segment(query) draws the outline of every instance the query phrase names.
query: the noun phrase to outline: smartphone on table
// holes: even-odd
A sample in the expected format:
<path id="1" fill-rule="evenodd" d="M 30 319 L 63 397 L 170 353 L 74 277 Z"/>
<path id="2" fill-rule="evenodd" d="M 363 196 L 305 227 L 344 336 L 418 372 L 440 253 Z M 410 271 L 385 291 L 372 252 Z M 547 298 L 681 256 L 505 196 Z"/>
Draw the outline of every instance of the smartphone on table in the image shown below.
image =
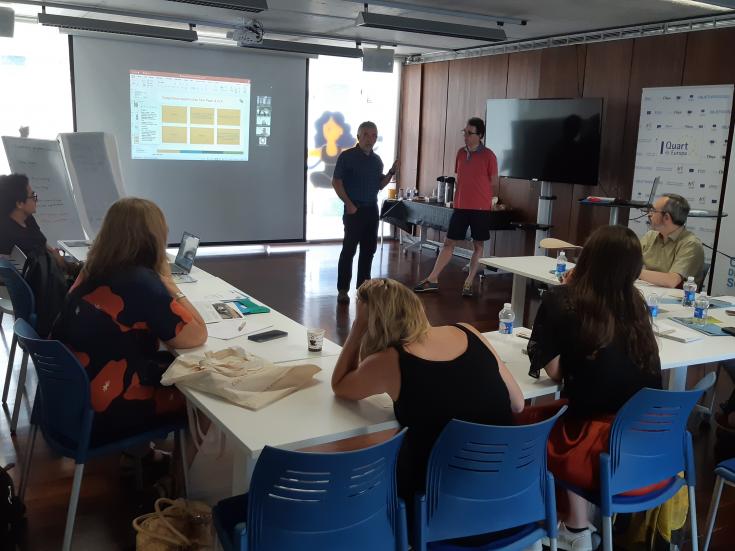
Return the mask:
<path id="1" fill-rule="evenodd" d="M 248 336 L 248 339 L 257 342 L 261 343 L 280 338 L 287 336 L 287 332 L 279 330 L 271 330 L 260 333 L 254 334 Z"/>

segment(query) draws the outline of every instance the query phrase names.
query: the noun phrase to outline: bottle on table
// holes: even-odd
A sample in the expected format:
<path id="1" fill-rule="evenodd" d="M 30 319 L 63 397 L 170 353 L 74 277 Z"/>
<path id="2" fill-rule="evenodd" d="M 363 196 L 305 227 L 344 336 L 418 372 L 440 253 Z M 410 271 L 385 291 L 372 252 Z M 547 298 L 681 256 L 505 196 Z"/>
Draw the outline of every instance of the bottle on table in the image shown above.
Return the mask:
<path id="1" fill-rule="evenodd" d="M 510 303 L 505 303 L 503 309 L 499 313 L 499 333 L 506 335 L 512 335 L 513 331 L 513 327 L 515 316 Z"/>
<path id="2" fill-rule="evenodd" d="M 689 276 L 686 281 L 683 285 L 683 290 L 682 305 L 686 307 L 693 307 L 695 301 L 697 289 L 697 285 L 695 281 L 693 276 Z"/>
<path id="3" fill-rule="evenodd" d="M 659 296 L 655 293 L 651 293 L 646 296 L 646 302 L 650 316 L 655 321 L 657 317 L 659 309 Z"/>
<path id="4" fill-rule="evenodd" d="M 561 278 L 566 271 L 567 258 L 564 250 L 561 250 L 557 256 L 556 267 L 556 277 Z"/>
<path id="5" fill-rule="evenodd" d="M 695 325 L 703 326 L 707 324 L 708 311 L 710 303 L 706 292 L 702 292 L 695 298 L 694 305 L 693 317 Z"/>

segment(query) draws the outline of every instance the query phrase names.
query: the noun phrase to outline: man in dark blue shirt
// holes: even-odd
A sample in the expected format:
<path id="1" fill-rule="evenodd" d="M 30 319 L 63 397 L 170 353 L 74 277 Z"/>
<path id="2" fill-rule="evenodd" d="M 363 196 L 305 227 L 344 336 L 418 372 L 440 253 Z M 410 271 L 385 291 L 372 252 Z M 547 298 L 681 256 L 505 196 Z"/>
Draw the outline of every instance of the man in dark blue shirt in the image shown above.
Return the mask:
<path id="1" fill-rule="evenodd" d="M 378 191 L 389 183 L 398 166 L 398 161 L 394 162 L 387 174 L 383 174 L 383 161 L 372 151 L 378 136 L 376 124 L 366 121 L 359 126 L 357 134 L 358 144 L 354 147 L 343 151 L 338 158 L 334 171 L 332 184 L 338 196 L 344 203 L 344 234 L 343 245 L 338 264 L 338 303 L 349 303 L 349 290 L 352 273 L 352 263 L 359 244 L 360 250 L 358 265 L 356 288 L 370 277 L 371 264 L 377 245 L 377 234 L 379 217 L 377 202 Z"/>

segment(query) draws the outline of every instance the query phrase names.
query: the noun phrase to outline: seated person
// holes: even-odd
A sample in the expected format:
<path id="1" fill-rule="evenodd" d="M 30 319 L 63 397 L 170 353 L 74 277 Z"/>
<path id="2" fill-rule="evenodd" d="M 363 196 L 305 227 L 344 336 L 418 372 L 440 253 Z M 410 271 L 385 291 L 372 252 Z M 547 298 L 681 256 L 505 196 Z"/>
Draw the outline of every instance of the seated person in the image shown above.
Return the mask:
<path id="1" fill-rule="evenodd" d="M 621 406 L 642 387 L 661 388 L 660 359 L 645 301 L 634 285 L 643 265 L 640 243 L 634 232 L 626 227 L 616 225 L 598 228 L 587 241 L 575 269 L 565 284 L 546 291 L 537 314 L 528 348 L 531 365 L 530 375 L 536 377 L 543 368 L 554 381 L 564 381 L 563 396 L 568 399 L 569 409 L 551 431 L 548 448 L 548 464 L 555 477 L 587 490 L 599 489 L 599 454 L 608 448 L 611 423 Z M 560 527 L 558 549 L 592 550 L 592 535 L 588 526 L 587 501 L 569 491 L 570 510 Z"/>
<path id="2" fill-rule="evenodd" d="M 95 444 L 128 436 L 152 427 L 156 422 L 165 423 L 185 417 L 185 401 L 177 388 L 160 386 L 161 375 L 174 358 L 166 352 L 159 352 L 160 341 L 170 348 L 191 348 L 203 344 L 207 338 L 206 326 L 198 312 L 173 282 L 165 250 L 168 228 L 162 211 L 152 201 L 131 197 L 118 200 L 109 208 L 83 269 L 52 329 L 51 338 L 60 340 L 75 354 L 86 370 L 90 381 L 91 402 L 95 413 L 92 435 Z"/>
<path id="3" fill-rule="evenodd" d="M 332 387 L 337 396 L 357 401 L 375 394 L 388 393 L 394 402 L 394 412 L 401 426 L 409 428 L 399 455 L 397 469 L 398 491 L 410 512 L 415 492 L 424 492 L 428 459 L 434 442 L 448 422 L 453 418 L 472 422 L 499 425 L 513 425 L 513 412 L 523 411 L 524 403 L 522 392 L 510 373 L 486 339 L 474 328 L 465 324 L 434 327 L 429 324 L 421 300 L 408 288 L 392 279 L 371 279 L 362 284 L 358 290 L 357 315 L 333 372 Z"/>
<path id="4" fill-rule="evenodd" d="M 677 194 L 664 194 L 655 201 L 648 213 L 648 217 L 651 228 L 640 240 L 643 254 L 644 268 L 639 277 L 642 280 L 657 286 L 673 288 L 679 287 L 692 275 L 699 286 L 703 282 L 704 250 L 700 239 L 687 229 L 685 225 L 690 208 L 686 199 Z"/>

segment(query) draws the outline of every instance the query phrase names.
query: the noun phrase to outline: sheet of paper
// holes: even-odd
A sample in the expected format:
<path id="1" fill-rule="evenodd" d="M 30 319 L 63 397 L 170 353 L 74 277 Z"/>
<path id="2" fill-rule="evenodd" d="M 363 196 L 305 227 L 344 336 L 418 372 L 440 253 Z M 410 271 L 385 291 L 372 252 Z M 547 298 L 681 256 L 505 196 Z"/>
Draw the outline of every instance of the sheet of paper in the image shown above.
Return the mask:
<path id="1" fill-rule="evenodd" d="M 208 336 L 223 340 L 228 340 L 264 330 L 273 326 L 261 318 L 260 320 L 249 317 L 247 320 L 225 320 L 220 323 L 215 324 L 208 327 Z"/>
<path id="2" fill-rule="evenodd" d="M 241 320 L 243 316 L 231 303 L 221 302 L 195 301 L 193 305 L 202 316 L 206 324 L 217 323 L 226 320 Z"/>

